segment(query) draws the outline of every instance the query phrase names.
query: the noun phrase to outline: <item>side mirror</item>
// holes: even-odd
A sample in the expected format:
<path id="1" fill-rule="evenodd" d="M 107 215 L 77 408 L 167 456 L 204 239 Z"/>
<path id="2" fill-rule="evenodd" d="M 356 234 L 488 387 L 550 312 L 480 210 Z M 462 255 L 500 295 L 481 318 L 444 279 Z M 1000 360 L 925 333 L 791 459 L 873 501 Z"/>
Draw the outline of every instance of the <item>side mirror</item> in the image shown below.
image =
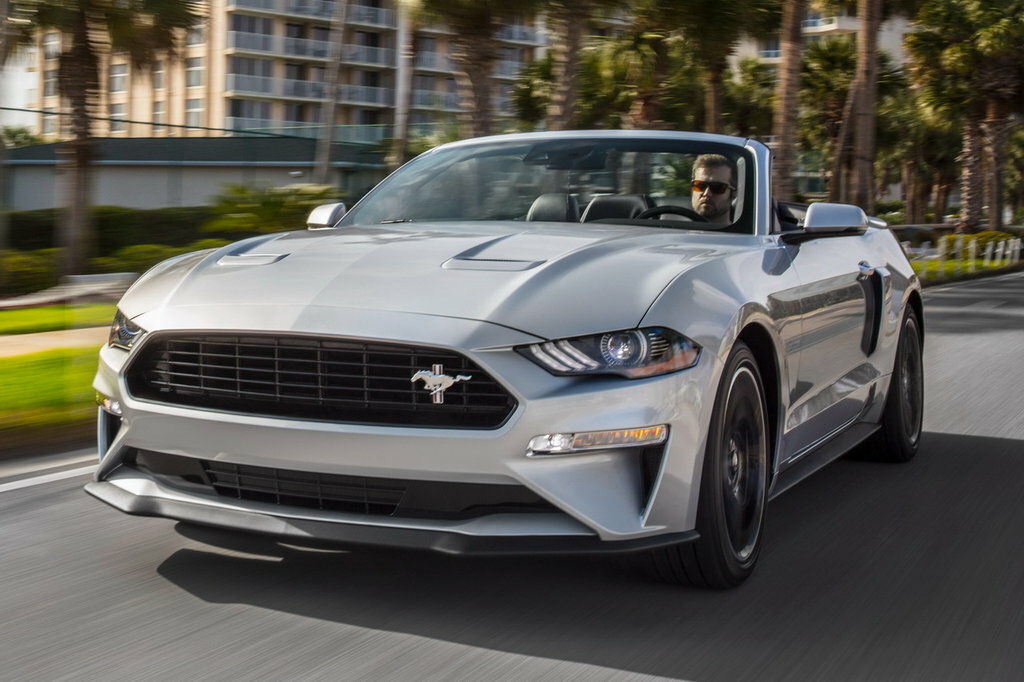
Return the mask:
<path id="1" fill-rule="evenodd" d="M 344 203 L 332 203 L 318 206 L 311 211 L 307 219 L 307 229 L 330 229 L 335 227 L 348 210 Z"/>
<path id="2" fill-rule="evenodd" d="M 821 234 L 863 231 L 869 226 L 868 218 L 862 209 L 856 206 L 834 203 L 814 203 L 809 206 L 803 224 L 805 232 L 817 235 Z"/>

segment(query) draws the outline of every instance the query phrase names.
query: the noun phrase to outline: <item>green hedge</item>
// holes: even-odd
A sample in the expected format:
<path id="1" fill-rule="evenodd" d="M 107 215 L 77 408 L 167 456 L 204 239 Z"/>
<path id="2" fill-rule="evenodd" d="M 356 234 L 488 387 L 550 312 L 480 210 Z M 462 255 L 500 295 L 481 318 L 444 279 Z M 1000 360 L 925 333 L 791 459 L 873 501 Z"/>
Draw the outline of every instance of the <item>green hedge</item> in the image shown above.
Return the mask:
<path id="1" fill-rule="evenodd" d="M 58 267 L 61 249 L 42 249 L 33 251 L 10 251 L 0 252 L 0 272 L 4 273 L 0 295 L 14 295 L 30 293 L 54 286 L 58 283 Z M 124 272 L 142 273 L 161 261 L 185 253 L 224 246 L 231 240 L 206 238 L 181 246 L 171 246 L 159 244 L 139 244 L 120 248 L 113 255 L 90 259 L 88 274 Z"/>
<path id="2" fill-rule="evenodd" d="M 191 207 L 152 209 L 136 209 L 108 206 L 100 206 L 93 209 L 97 242 L 96 254 L 101 257 L 112 256 L 122 248 L 137 244 L 164 244 L 181 248 L 202 238 L 224 238 L 236 240 L 250 235 L 237 232 L 211 232 L 203 230 L 203 225 L 216 216 L 213 207 Z M 36 251 L 41 249 L 54 248 L 57 244 L 56 225 L 61 213 L 56 209 L 8 212 L 10 248 L 20 251 Z"/>

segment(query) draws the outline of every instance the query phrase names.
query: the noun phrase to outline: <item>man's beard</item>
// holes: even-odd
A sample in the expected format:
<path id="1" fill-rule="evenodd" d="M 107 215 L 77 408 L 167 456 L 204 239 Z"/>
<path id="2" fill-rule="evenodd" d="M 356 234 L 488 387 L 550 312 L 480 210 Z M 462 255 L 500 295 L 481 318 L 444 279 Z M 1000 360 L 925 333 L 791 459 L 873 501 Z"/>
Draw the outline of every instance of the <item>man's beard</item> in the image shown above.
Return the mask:
<path id="1" fill-rule="evenodd" d="M 709 220 L 713 220 L 727 214 L 728 206 L 719 208 L 713 201 L 709 201 L 705 202 L 698 202 L 696 209 L 697 212 Z"/>

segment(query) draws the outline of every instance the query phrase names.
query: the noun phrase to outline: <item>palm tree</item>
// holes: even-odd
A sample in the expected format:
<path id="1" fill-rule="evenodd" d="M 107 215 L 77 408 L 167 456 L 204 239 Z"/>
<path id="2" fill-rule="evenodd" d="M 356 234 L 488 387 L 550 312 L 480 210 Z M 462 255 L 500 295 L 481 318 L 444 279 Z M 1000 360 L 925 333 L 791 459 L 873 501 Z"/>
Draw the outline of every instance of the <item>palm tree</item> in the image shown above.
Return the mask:
<path id="1" fill-rule="evenodd" d="M 481 136 L 491 134 L 493 127 L 492 76 L 499 54 L 496 48 L 496 36 L 504 23 L 517 18 L 532 17 L 538 3 L 533 0 L 517 0 L 513 2 L 506 0 L 419 0 L 419 12 L 425 21 L 441 21 L 453 30 L 450 40 L 454 48 L 452 58 L 461 70 L 460 87 L 464 107 L 471 103 L 472 109 L 466 110 L 468 121 L 464 131 L 467 136 Z"/>
<path id="2" fill-rule="evenodd" d="M 598 11 L 624 4 L 623 0 L 548 0 L 546 4 L 549 32 L 551 36 L 552 74 L 552 86 L 546 121 L 548 130 L 559 130 L 573 127 L 575 123 L 576 107 L 582 65 L 581 55 L 586 33 L 592 20 Z"/>
<path id="3" fill-rule="evenodd" d="M 64 47 L 59 56 L 57 79 L 59 91 L 71 108 L 70 189 L 65 218 L 59 222 L 59 244 L 65 248 L 61 274 L 82 272 L 94 245 L 89 203 L 91 179 L 90 166 L 93 157 L 91 116 L 100 85 L 99 62 L 101 54 L 115 52 L 126 53 L 134 70 L 149 67 L 158 55 L 176 56 L 179 43 L 187 29 L 197 24 L 202 19 L 196 11 L 199 3 L 188 0 L 37 0 L 20 4 L 25 16 L 38 30 L 57 30 L 65 36 Z"/>
<path id="4" fill-rule="evenodd" d="M 792 201 L 794 197 L 793 177 L 797 147 L 798 94 L 802 59 L 802 23 L 806 13 L 806 0 L 786 0 L 783 4 L 780 42 L 782 61 L 780 65 L 774 102 L 773 131 L 776 139 L 773 147 L 774 157 L 773 188 L 774 196 L 783 201 Z"/>
<path id="5" fill-rule="evenodd" d="M 1024 85 L 1024 0 L 932 0 L 923 5 L 917 17 L 917 31 L 906 40 L 914 62 L 914 76 L 925 98 L 939 111 L 962 120 L 961 173 L 961 218 L 957 230 L 971 232 L 979 230 L 983 198 L 977 191 L 978 179 L 984 178 L 983 196 L 987 204 L 990 229 L 999 229 L 1002 224 L 1002 186 L 1005 142 L 1011 126 L 1010 112 L 1020 107 Z"/>
<path id="6" fill-rule="evenodd" d="M 830 200 L 835 200 L 838 190 L 839 179 L 835 169 L 835 159 L 840 156 L 840 144 L 846 105 L 856 66 L 856 56 L 854 44 L 847 36 L 819 41 L 808 45 L 804 56 L 800 84 L 800 130 L 801 144 L 808 149 L 815 149 L 822 152 L 828 168 L 833 169 L 829 181 Z"/>
<path id="7" fill-rule="evenodd" d="M 727 74 L 724 91 L 723 118 L 729 133 L 743 137 L 763 137 L 772 133 L 773 109 L 776 87 L 771 68 L 756 58 L 748 58 L 741 61 L 736 72 Z M 778 154 L 776 153 L 775 162 L 777 171 Z"/>
<path id="8" fill-rule="evenodd" d="M 730 0 L 726 2 L 709 2 L 705 0 L 646 0 L 636 12 L 650 14 L 658 26 L 679 27 L 688 41 L 693 44 L 697 60 L 702 65 L 705 76 L 705 131 L 718 133 L 721 127 L 724 76 L 728 68 L 728 58 L 743 34 L 764 35 L 778 28 L 780 6 L 778 0 Z"/>

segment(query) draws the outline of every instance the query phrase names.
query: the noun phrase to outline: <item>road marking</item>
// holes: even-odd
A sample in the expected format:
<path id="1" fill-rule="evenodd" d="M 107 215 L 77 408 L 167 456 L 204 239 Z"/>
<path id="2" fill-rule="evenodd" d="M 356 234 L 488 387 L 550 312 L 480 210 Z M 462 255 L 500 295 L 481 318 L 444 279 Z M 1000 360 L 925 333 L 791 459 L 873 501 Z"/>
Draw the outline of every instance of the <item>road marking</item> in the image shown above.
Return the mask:
<path id="1" fill-rule="evenodd" d="M 0 484 L 0 493 L 33 486 L 92 473 L 96 470 L 96 465 L 90 466 L 24 479 L 4 484 Z"/>

